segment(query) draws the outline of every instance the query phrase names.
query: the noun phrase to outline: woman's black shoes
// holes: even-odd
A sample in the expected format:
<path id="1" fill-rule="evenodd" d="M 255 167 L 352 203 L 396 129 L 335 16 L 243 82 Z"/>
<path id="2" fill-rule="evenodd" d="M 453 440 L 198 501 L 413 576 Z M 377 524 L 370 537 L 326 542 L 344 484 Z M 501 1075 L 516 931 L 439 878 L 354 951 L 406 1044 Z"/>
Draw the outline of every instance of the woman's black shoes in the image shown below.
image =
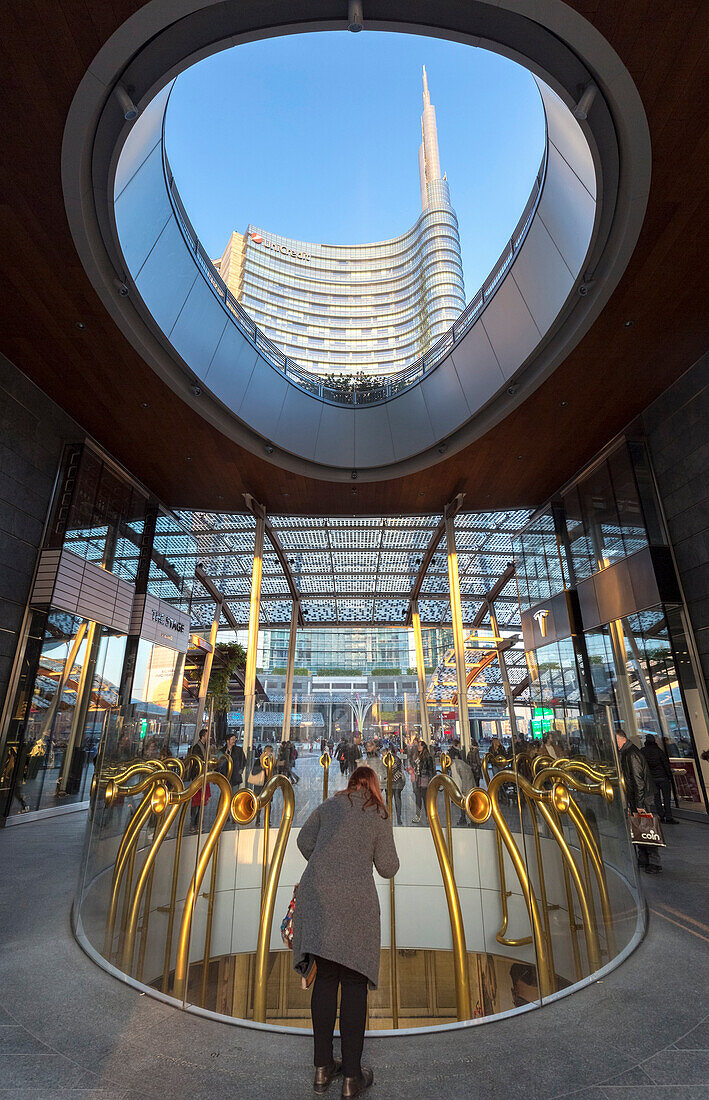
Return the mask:
<path id="1" fill-rule="evenodd" d="M 322 1067 L 315 1067 L 314 1086 L 314 1091 L 319 1094 L 325 1093 L 336 1076 L 340 1074 L 342 1064 L 340 1059 L 335 1059 L 330 1065 Z"/>
<path id="2" fill-rule="evenodd" d="M 374 1076 L 372 1069 L 366 1067 L 362 1067 L 359 1077 L 344 1077 L 342 1083 L 341 1098 L 353 1098 L 359 1096 L 373 1084 Z"/>

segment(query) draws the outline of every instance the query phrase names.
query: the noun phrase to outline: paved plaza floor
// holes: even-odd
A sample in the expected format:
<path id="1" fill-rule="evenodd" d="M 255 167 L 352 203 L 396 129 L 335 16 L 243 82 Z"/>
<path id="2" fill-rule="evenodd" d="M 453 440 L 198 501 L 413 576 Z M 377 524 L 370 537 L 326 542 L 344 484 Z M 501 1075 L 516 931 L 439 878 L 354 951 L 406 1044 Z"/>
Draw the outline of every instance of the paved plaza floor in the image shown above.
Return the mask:
<path id="1" fill-rule="evenodd" d="M 84 954 L 71 935 L 70 910 L 82 850 L 85 812 L 6 829 L 0 836 L 3 903 L 0 912 L 2 1007 L 0 1014 L 0 1100 L 133 1100 L 151 1098 L 303 1100 L 311 1096 L 311 1038 L 262 1032 L 200 1018 L 155 1001 L 104 973 Z M 662 876 L 643 880 L 650 912 L 649 934 L 635 953 L 605 980 L 548 1006 L 514 1018 L 445 1033 L 366 1040 L 366 1059 L 376 1070 L 372 1100 L 573 1097 L 584 1100 L 709 1100 L 709 827 L 685 821 L 673 829 Z"/>

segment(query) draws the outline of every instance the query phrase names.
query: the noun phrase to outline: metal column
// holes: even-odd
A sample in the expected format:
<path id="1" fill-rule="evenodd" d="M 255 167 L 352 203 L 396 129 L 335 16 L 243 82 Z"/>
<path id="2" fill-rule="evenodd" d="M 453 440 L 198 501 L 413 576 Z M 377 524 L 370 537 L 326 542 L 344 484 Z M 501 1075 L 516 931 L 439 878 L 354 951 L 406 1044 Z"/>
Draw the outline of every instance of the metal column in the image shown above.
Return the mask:
<path id="1" fill-rule="evenodd" d="M 499 667 L 508 713 L 513 744 L 518 740 L 518 730 L 514 705 L 514 697 L 511 690 L 502 645 L 502 641 L 499 631 L 498 622 L 493 601 L 488 604 L 489 610 L 491 627 L 495 636 Z"/>
<path id="2" fill-rule="evenodd" d="M 211 648 L 205 657 L 199 695 L 196 718 L 195 741 L 199 740 L 199 733 L 203 725 L 206 700 L 216 644 L 217 633 L 222 611 L 222 603 L 217 601 L 211 628 L 209 641 Z"/>
<path id="3" fill-rule="evenodd" d="M 459 582 L 459 576 L 455 536 L 455 512 L 447 507 L 445 514 L 445 525 L 451 611 L 454 641 L 458 696 L 458 707 L 460 727 L 461 745 L 466 755 L 470 748 L 470 734 L 467 695 L 467 675 Z"/>
<path id="4" fill-rule="evenodd" d="M 420 617 L 417 599 L 411 603 L 412 623 L 414 634 L 419 696 L 419 704 L 421 723 L 422 737 L 426 744 L 431 744 L 430 732 L 426 699 L 426 680 Z"/>
<path id="5" fill-rule="evenodd" d="M 281 741 L 285 742 L 290 740 L 290 732 L 293 690 L 294 665 L 296 650 L 296 639 L 299 620 L 299 603 L 293 600 L 291 617 L 285 687 L 284 709 Z"/>
<path id="6" fill-rule="evenodd" d="M 245 682 L 244 731 L 243 751 L 248 754 L 253 744 L 253 732 L 255 705 L 255 690 L 260 603 L 265 524 L 265 511 L 261 510 L 256 517 L 255 539 L 252 576 Z"/>

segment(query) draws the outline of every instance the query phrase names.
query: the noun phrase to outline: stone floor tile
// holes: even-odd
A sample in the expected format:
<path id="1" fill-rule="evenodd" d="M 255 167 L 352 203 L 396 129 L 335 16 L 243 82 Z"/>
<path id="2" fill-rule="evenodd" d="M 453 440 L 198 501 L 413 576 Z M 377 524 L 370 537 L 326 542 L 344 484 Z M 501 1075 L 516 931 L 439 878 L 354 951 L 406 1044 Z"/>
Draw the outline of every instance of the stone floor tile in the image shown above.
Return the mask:
<path id="1" fill-rule="evenodd" d="M 709 1087 L 709 1051 L 693 1050 L 665 1050 L 644 1061 L 641 1066 L 653 1082 L 659 1085 L 701 1085 Z"/>
<path id="2" fill-rule="evenodd" d="M 686 1034 L 675 1041 L 674 1046 L 676 1049 L 709 1050 L 709 1018 L 707 1018 Z"/>

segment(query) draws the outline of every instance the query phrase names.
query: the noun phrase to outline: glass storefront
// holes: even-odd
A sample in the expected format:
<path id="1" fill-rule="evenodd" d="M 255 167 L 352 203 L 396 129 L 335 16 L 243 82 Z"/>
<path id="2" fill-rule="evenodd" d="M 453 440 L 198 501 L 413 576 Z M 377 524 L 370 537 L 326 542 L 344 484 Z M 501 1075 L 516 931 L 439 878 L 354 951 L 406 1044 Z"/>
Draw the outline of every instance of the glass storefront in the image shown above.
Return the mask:
<path id="1" fill-rule="evenodd" d="M 522 610 L 526 613 L 528 659 L 533 693 L 539 705 L 553 708 L 555 728 L 575 729 L 573 741 L 583 740 L 583 727 L 597 728 L 599 720 L 610 730 L 621 728 L 640 748 L 648 735 L 653 735 L 669 757 L 677 806 L 706 813 L 707 805 L 699 753 L 709 745 L 706 716 L 698 693 L 678 595 L 664 575 L 672 571 L 646 456 L 641 444 L 623 442 L 531 521 L 516 543 L 517 577 Z"/>

